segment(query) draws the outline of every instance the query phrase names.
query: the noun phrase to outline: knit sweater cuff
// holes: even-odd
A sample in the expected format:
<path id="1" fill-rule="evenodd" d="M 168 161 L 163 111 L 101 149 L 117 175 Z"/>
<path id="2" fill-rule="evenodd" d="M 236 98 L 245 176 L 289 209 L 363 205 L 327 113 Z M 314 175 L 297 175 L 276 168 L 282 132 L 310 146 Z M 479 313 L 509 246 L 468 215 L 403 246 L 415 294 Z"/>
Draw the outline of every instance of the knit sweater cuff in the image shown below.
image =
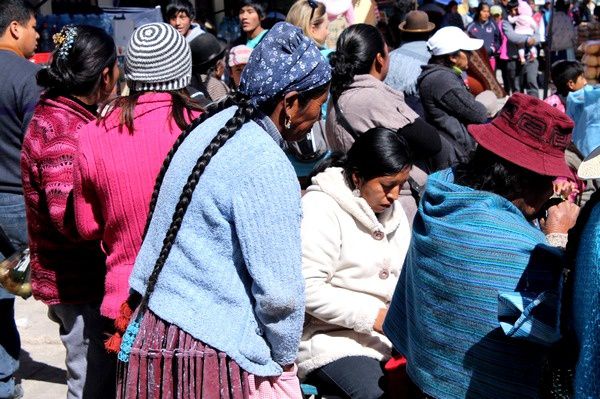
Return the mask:
<path id="1" fill-rule="evenodd" d="M 357 311 L 355 322 L 354 330 L 359 333 L 369 334 L 373 332 L 373 327 L 378 314 L 379 309 L 368 310 L 365 309 Z"/>
<path id="2" fill-rule="evenodd" d="M 568 234 L 562 233 L 551 233 L 546 235 L 546 237 L 550 245 L 556 247 L 563 249 L 565 249 L 568 241 Z"/>

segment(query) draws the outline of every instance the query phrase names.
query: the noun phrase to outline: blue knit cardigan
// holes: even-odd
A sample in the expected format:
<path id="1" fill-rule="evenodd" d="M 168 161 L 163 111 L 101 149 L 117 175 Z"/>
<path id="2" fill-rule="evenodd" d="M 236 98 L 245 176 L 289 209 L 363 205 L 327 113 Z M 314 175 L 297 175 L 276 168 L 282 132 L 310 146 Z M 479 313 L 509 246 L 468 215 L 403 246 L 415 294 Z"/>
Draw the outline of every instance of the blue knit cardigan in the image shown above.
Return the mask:
<path id="1" fill-rule="evenodd" d="M 462 398 L 537 398 L 545 352 L 545 347 L 523 340 L 507 337 L 499 326 L 498 315 L 498 293 L 503 292 L 535 290 L 556 280 L 556 270 L 561 270 L 561 253 L 548 246 L 544 234 L 525 219 L 522 213 L 509 201 L 497 195 L 454 184 L 452 171 L 446 170 L 430 176 L 413 227 L 413 237 L 404 267 L 385 321 L 384 330 L 398 351 L 407 357 L 407 371 L 412 381 L 427 394 L 439 399 Z"/>
<path id="2" fill-rule="evenodd" d="M 281 375 L 281 366 L 293 363 L 297 354 L 304 317 L 304 280 L 302 275 L 300 225 L 301 215 L 300 188 L 293 169 L 280 146 L 284 140 L 267 116 L 245 124 L 219 151 L 208 164 L 193 195 L 178 235 L 149 302 L 149 308 L 162 319 L 176 325 L 197 339 L 229 355 L 246 371 L 261 376 Z M 210 141 L 233 115 L 237 108 L 231 107 L 206 120 L 193 131 L 177 151 L 164 178 L 151 224 L 136 261 L 130 280 L 131 287 L 141 293 L 145 292 L 147 281 L 158 256 L 180 194 L 194 165 Z"/>

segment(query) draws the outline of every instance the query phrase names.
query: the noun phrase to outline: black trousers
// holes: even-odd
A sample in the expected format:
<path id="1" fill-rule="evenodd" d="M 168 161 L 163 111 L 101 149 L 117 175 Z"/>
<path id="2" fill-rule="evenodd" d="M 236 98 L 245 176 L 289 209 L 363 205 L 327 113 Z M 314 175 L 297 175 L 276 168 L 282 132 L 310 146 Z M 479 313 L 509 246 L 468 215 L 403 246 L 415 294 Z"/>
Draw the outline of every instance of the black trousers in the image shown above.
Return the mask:
<path id="1" fill-rule="evenodd" d="M 326 395 L 333 395 L 345 398 L 356 399 L 371 399 L 386 398 L 385 390 L 386 386 L 386 382 L 384 376 L 383 366 L 378 360 L 363 356 L 351 356 L 337 360 L 311 372 L 306 379 L 306 383 L 316 386 L 321 394 Z"/>

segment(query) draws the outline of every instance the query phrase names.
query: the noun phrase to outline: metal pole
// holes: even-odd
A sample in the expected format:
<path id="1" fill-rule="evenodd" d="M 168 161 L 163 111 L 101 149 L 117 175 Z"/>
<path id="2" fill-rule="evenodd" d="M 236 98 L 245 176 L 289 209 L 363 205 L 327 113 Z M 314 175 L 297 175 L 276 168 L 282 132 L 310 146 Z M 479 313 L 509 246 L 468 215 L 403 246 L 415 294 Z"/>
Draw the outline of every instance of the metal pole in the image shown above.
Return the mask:
<path id="1" fill-rule="evenodd" d="M 548 94 L 549 82 L 550 77 L 551 59 L 552 33 L 555 8 L 554 2 L 556 1 L 552 0 L 550 2 L 550 13 L 551 11 L 550 22 L 548 28 L 546 32 L 546 47 L 545 60 L 544 77 L 543 98 L 547 98 Z"/>

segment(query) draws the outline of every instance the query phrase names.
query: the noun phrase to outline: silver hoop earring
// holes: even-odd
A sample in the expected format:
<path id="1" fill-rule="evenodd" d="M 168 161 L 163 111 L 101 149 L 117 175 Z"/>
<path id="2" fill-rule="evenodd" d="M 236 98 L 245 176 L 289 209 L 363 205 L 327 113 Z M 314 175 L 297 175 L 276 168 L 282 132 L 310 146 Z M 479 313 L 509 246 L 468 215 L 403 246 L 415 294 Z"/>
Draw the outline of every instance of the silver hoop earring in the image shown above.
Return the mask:
<path id="1" fill-rule="evenodd" d="M 352 194 L 356 197 L 361 197 L 361 193 L 359 189 L 357 188 L 353 190 L 352 189 Z"/>
<path id="2" fill-rule="evenodd" d="M 287 116 L 284 124 L 285 129 L 288 130 L 291 128 L 291 119 L 288 117 Z"/>

